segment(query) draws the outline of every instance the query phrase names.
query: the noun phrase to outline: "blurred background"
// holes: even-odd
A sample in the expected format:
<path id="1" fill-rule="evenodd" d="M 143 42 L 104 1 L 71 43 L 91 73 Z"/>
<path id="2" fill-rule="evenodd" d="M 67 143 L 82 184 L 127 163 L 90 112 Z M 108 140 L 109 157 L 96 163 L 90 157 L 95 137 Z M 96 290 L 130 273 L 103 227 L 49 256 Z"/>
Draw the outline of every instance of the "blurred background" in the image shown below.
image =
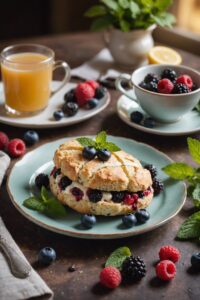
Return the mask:
<path id="1" fill-rule="evenodd" d="M 97 0 L 13 0 L 7 0 L 5 1 L 1 1 L 0 35 L 0 40 L 46 35 L 89 30 L 91 20 L 84 17 L 84 12 L 93 4 L 97 3 Z M 189 31 L 200 36 L 200 0 L 174 0 L 174 3 L 170 10 L 177 16 L 177 27 L 183 30 Z"/>

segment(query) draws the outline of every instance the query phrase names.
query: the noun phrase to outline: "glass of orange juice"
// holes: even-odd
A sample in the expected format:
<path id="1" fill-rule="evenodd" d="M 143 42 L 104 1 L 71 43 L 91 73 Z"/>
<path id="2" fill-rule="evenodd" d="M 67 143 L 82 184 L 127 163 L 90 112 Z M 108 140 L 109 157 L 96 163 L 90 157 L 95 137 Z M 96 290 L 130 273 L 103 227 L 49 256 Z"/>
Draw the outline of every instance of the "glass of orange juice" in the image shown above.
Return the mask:
<path id="1" fill-rule="evenodd" d="M 5 98 L 5 108 L 8 113 L 13 116 L 26 116 L 36 114 L 46 108 L 51 95 L 59 91 L 70 79 L 70 69 L 67 63 L 63 61 L 54 61 L 55 54 L 51 49 L 41 45 L 31 44 L 20 44 L 5 48 L 1 53 L 1 67 Z M 58 68 L 63 68 L 65 72 L 64 78 L 57 90 L 52 92 L 51 89 L 51 84 L 53 71 Z"/>

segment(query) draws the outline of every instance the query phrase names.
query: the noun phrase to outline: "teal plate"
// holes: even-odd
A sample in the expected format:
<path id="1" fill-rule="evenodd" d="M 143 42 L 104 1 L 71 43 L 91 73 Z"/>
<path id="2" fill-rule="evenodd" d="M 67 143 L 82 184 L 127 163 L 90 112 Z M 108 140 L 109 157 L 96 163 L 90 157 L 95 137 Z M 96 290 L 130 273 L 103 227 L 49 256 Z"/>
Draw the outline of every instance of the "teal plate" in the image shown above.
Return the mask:
<path id="1" fill-rule="evenodd" d="M 62 234 L 80 238 L 97 239 L 108 239 L 121 238 L 140 234 L 154 229 L 168 221 L 172 218 L 179 212 L 183 205 L 186 197 L 186 188 L 184 183 L 175 181 L 166 176 L 161 170 L 161 168 L 172 161 L 166 155 L 147 145 L 125 138 L 109 136 L 109 141 L 113 142 L 126 151 L 139 159 L 144 163 L 150 163 L 156 166 L 158 170 L 158 177 L 164 182 L 165 188 L 163 193 L 153 199 L 152 204 L 147 208 L 151 216 L 150 220 L 145 224 L 136 226 L 130 229 L 124 228 L 122 224 L 120 216 L 114 217 L 97 217 L 97 224 L 91 229 L 87 230 L 83 228 L 80 223 L 81 215 L 68 208 L 68 216 L 64 219 L 52 219 L 36 211 L 30 210 L 23 206 L 23 201 L 34 193 L 33 184 L 35 176 L 41 172 L 49 173 L 53 165 L 52 159 L 54 152 L 58 146 L 67 140 L 67 138 L 58 140 L 41 146 L 25 155 L 22 159 L 15 164 L 11 171 L 8 179 L 7 188 L 12 202 L 17 209 L 27 218 L 31 221 L 49 230 Z"/>

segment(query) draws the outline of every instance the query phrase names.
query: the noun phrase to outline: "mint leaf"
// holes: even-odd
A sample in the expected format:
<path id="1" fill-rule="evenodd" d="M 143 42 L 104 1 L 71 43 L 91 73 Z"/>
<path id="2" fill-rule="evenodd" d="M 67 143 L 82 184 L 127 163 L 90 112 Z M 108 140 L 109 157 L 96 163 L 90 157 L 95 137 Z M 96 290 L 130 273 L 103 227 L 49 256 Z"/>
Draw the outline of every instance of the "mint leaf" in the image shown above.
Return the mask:
<path id="1" fill-rule="evenodd" d="M 185 239 L 199 238 L 200 236 L 200 211 L 196 213 L 195 213 L 188 218 L 181 226 L 178 233 L 177 237 L 184 240 Z"/>
<path id="2" fill-rule="evenodd" d="M 135 18 L 140 11 L 140 6 L 139 8 L 138 4 L 133 1 L 131 1 L 130 4 L 130 9 L 132 17 Z"/>
<path id="3" fill-rule="evenodd" d="M 169 165 L 168 165 L 161 169 L 166 173 L 166 174 L 175 179 L 179 180 L 183 180 L 193 176 L 195 174 L 195 170 L 190 166 L 184 163 L 173 163 Z"/>
<path id="4" fill-rule="evenodd" d="M 118 0 L 119 5 L 123 8 L 126 9 L 129 7 L 129 1 L 127 0 Z"/>
<path id="5" fill-rule="evenodd" d="M 85 14 L 86 17 L 93 17 L 102 16 L 106 14 L 106 8 L 102 5 L 95 5 L 91 7 Z"/>
<path id="6" fill-rule="evenodd" d="M 45 213 L 51 217 L 55 218 L 58 217 L 65 217 L 67 215 L 65 207 L 56 199 L 56 198 L 53 197 L 49 198 L 45 208 Z"/>
<path id="7" fill-rule="evenodd" d="M 131 252 L 129 248 L 127 247 L 121 247 L 112 252 L 111 254 L 108 258 L 105 264 L 105 267 L 110 266 L 117 267 L 115 268 L 121 269 L 122 264 L 125 259 L 131 255 Z"/>
<path id="8" fill-rule="evenodd" d="M 195 207 L 200 208 L 200 183 L 198 183 L 193 190 L 192 194 L 193 200 Z"/>
<path id="9" fill-rule="evenodd" d="M 41 198 L 45 204 L 48 200 L 49 196 L 49 194 L 47 190 L 44 186 L 42 186 L 41 191 Z"/>
<path id="10" fill-rule="evenodd" d="M 95 141 L 89 138 L 85 137 L 79 137 L 81 138 L 77 138 L 77 141 L 84 147 L 89 146 L 93 146 L 94 148 L 95 144 Z"/>
<path id="11" fill-rule="evenodd" d="M 109 8 L 114 11 L 117 11 L 118 9 L 118 5 L 115 0 L 101 0 L 102 4 L 103 3 Z"/>
<path id="12" fill-rule="evenodd" d="M 23 205 L 27 208 L 37 211 L 42 212 L 44 212 L 45 208 L 45 206 L 38 198 L 34 197 L 31 197 L 29 198 L 25 200 L 24 199 Z"/>
<path id="13" fill-rule="evenodd" d="M 96 143 L 100 145 L 104 145 L 105 141 L 106 143 L 107 135 L 105 131 L 102 131 L 98 133 L 96 137 Z"/>
<path id="14" fill-rule="evenodd" d="M 123 20 L 120 20 L 120 27 L 123 32 L 128 32 L 130 29 L 130 23 L 125 20 L 121 19 Z"/>
<path id="15" fill-rule="evenodd" d="M 118 146 L 111 142 L 106 142 L 104 145 L 105 148 L 111 152 L 114 152 L 122 150 L 118 147 Z"/>
<path id="16" fill-rule="evenodd" d="M 193 159 L 196 163 L 200 164 L 200 141 L 196 139 L 190 138 L 190 136 L 187 140 L 188 143 L 189 151 Z"/>

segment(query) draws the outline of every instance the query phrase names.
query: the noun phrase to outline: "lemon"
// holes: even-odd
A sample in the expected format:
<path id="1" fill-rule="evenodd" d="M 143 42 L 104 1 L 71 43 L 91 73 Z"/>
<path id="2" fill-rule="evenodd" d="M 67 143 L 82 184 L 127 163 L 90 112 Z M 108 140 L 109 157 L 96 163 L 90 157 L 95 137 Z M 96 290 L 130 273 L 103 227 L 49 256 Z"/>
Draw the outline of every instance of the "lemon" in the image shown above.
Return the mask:
<path id="1" fill-rule="evenodd" d="M 149 51 L 148 56 L 149 64 L 168 64 L 177 65 L 181 64 L 182 60 L 182 58 L 179 53 L 172 49 L 168 47 L 161 46 L 158 46 L 154 47 Z"/>

